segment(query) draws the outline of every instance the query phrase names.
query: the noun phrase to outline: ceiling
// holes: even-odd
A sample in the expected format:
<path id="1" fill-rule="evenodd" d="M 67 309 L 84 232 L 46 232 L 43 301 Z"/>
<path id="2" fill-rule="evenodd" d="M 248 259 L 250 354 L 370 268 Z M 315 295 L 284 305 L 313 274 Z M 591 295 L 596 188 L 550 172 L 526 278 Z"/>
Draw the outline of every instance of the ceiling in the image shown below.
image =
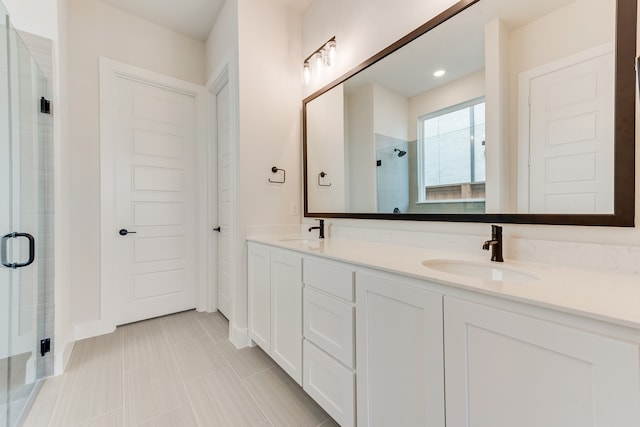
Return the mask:
<path id="1" fill-rule="evenodd" d="M 214 22 L 225 0 L 183 0 L 179 1 L 173 0 L 101 0 L 102 2 L 187 36 L 204 41 L 207 37 Z M 312 0 L 271 0 L 285 4 L 301 12 L 310 4 Z"/>
<path id="2" fill-rule="evenodd" d="M 521 0 L 483 0 L 442 24 L 385 58 L 348 81 L 343 89 L 348 93 L 356 91 L 363 86 L 377 83 L 397 93 L 410 98 L 485 68 L 485 45 L 484 34 L 486 25 L 498 17 L 510 30 L 514 30 L 570 3 L 576 0 L 539 0 L 535 1 Z M 439 68 L 448 71 L 443 78 L 434 78 L 432 73 Z"/>

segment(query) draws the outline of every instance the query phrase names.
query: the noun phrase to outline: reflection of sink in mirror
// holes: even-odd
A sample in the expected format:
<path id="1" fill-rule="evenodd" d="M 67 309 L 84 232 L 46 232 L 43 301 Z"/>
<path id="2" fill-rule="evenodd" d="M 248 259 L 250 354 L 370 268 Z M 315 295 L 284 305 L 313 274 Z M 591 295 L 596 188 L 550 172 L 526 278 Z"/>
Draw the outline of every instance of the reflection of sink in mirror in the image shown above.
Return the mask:
<path id="1" fill-rule="evenodd" d="M 422 264 L 429 268 L 443 272 L 477 279 L 499 281 L 510 282 L 514 281 L 519 282 L 539 280 L 539 277 L 524 271 L 512 268 L 507 268 L 497 265 L 490 265 L 477 262 L 460 260 L 434 259 L 423 260 Z"/>

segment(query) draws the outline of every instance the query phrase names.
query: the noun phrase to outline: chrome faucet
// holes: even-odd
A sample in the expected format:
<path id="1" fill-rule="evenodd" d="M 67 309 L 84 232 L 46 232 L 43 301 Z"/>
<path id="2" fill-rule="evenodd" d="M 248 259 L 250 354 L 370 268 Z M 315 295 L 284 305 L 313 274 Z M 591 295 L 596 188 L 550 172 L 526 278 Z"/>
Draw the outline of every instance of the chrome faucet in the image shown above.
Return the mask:
<path id="1" fill-rule="evenodd" d="M 498 262 L 504 262 L 502 254 L 502 227 L 497 225 L 492 225 L 492 233 L 491 240 L 485 241 L 482 246 L 483 250 L 489 250 L 491 247 L 491 261 Z"/>
<path id="2" fill-rule="evenodd" d="M 319 226 L 311 227 L 307 230 L 310 232 L 315 229 L 318 229 L 319 231 L 319 239 L 323 239 L 325 238 L 324 231 L 324 219 L 317 219 L 319 222 Z"/>

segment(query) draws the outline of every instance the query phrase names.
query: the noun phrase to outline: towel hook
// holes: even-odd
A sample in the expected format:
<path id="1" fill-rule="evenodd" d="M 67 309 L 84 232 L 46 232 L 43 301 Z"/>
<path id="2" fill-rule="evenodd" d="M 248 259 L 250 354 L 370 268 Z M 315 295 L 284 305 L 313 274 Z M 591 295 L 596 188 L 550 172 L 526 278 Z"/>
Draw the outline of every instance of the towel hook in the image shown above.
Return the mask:
<path id="1" fill-rule="evenodd" d="M 271 169 L 271 172 L 275 174 L 279 171 L 282 171 L 283 173 L 283 177 L 281 181 L 272 180 L 270 177 L 268 180 L 271 183 L 276 183 L 280 184 L 285 183 L 286 179 L 286 171 L 283 169 L 278 168 L 275 166 L 274 165 Z"/>
<path id="2" fill-rule="evenodd" d="M 332 183 L 326 184 L 322 184 L 321 182 L 321 178 L 323 178 L 327 176 L 328 174 L 322 171 L 322 172 L 319 173 L 317 178 L 318 184 L 318 186 L 325 187 L 329 187 L 333 184 Z"/>

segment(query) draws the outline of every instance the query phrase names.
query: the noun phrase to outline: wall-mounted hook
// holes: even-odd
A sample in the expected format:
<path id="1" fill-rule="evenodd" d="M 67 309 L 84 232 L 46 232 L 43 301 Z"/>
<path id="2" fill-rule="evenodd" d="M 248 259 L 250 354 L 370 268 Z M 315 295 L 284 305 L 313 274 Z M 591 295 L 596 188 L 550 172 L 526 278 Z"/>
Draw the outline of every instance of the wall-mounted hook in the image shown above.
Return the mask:
<path id="1" fill-rule="evenodd" d="M 333 184 L 332 183 L 326 184 L 322 184 L 321 182 L 321 178 L 323 178 L 327 176 L 328 174 L 324 172 L 320 172 L 318 175 L 317 182 L 318 180 L 318 186 L 325 187 L 329 187 Z"/>
<path id="2" fill-rule="evenodd" d="M 275 181 L 269 178 L 268 181 L 271 183 L 276 183 L 280 184 L 285 183 L 286 179 L 286 171 L 283 169 L 278 168 L 275 166 L 274 165 L 271 169 L 272 173 L 276 174 L 278 171 L 282 171 L 283 172 L 282 179 L 281 181 Z"/>

